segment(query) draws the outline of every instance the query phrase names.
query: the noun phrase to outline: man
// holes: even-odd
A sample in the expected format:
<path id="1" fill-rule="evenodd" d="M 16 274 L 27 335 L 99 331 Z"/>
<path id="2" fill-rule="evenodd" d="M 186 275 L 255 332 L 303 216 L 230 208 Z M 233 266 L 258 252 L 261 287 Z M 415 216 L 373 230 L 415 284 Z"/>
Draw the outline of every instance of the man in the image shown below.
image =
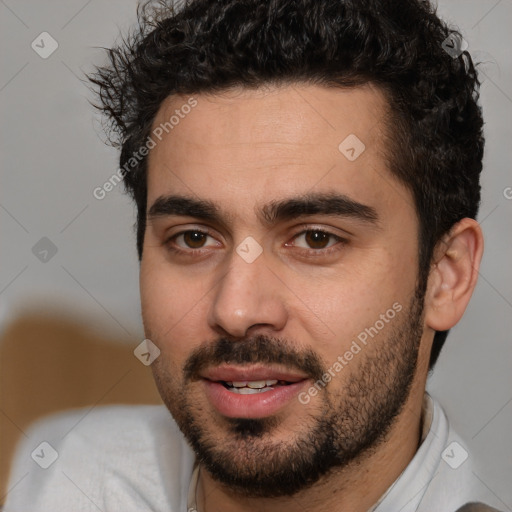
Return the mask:
<path id="1" fill-rule="evenodd" d="M 177 10 L 141 11 L 138 32 L 110 53 L 110 64 L 91 77 L 99 92 L 99 106 L 112 122 L 113 140 L 121 145 L 120 174 L 137 205 L 142 309 L 148 355 L 160 394 L 176 423 L 163 407 L 108 408 L 94 411 L 77 426 L 74 412 L 46 421 L 35 429 L 59 454 L 59 460 L 43 474 L 30 476 L 23 492 L 11 493 L 5 510 L 150 510 L 215 512 L 276 511 L 419 511 L 493 510 L 483 505 L 469 505 L 482 499 L 463 441 L 452 431 L 439 404 L 425 393 L 425 383 L 450 329 L 460 320 L 475 287 L 483 248 L 482 232 L 475 219 L 479 206 L 483 143 L 476 71 L 468 53 L 461 51 L 458 35 L 447 28 L 427 2 L 351 0 L 230 0 L 214 2 L 195 0 Z M 22 448 L 18 460 L 21 468 L 26 457 Z"/>

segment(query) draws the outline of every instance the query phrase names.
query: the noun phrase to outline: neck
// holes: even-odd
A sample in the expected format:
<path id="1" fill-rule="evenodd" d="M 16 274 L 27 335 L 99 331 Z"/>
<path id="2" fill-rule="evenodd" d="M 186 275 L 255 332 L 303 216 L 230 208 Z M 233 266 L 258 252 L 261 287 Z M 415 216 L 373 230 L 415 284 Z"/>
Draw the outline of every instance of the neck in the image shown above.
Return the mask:
<path id="1" fill-rule="evenodd" d="M 424 387 L 413 386 L 411 393 L 399 416 L 384 440 L 369 453 L 366 453 L 346 467 L 332 471 L 313 486 L 290 497 L 270 498 L 253 498 L 241 497 L 213 479 L 205 469 L 200 469 L 197 492 L 197 504 L 199 512 L 302 512 L 306 510 L 310 512 L 351 510 L 353 512 L 366 512 L 375 504 L 400 475 L 412 459 L 420 444 L 422 409 Z"/>

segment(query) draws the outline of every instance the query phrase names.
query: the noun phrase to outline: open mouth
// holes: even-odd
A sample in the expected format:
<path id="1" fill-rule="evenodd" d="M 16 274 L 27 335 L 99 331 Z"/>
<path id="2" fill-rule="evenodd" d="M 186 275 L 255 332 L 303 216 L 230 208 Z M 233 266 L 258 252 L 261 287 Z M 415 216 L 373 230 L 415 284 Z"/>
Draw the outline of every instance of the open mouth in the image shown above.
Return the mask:
<path id="1" fill-rule="evenodd" d="M 263 393 L 279 387 L 288 385 L 292 383 L 281 380 L 260 380 L 256 381 L 219 381 L 225 388 L 234 393 L 241 394 L 250 394 Z"/>
<path id="2" fill-rule="evenodd" d="M 289 404 L 293 404 L 293 400 L 308 382 L 307 378 L 299 374 L 261 367 L 244 368 L 226 367 L 213 368 L 204 373 L 202 377 L 203 388 L 207 399 L 217 412 L 226 417 L 235 418 L 259 418 L 268 417 L 278 413 Z"/>

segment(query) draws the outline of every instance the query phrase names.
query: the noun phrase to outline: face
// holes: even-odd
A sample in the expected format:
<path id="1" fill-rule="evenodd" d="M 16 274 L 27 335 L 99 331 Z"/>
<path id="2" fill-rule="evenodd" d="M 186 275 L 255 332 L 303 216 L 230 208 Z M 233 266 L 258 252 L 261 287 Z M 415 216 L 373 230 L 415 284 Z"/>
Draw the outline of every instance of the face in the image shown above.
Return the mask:
<path id="1" fill-rule="evenodd" d="M 415 373 L 422 330 L 422 297 L 417 292 L 418 228 L 412 196 L 390 173 L 385 157 L 385 97 L 370 85 L 349 90 L 297 85 L 264 89 L 231 91 L 215 95 L 173 96 L 163 104 L 154 123 L 155 131 L 179 112 L 179 121 L 158 132 L 160 140 L 150 152 L 148 164 L 148 219 L 141 265 L 141 295 L 145 334 L 162 351 L 151 367 L 161 396 L 211 477 L 250 497 L 289 495 L 309 486 L 335 467 L 342 467 L 371 453 L 385 438 L 406 401 Z"/>

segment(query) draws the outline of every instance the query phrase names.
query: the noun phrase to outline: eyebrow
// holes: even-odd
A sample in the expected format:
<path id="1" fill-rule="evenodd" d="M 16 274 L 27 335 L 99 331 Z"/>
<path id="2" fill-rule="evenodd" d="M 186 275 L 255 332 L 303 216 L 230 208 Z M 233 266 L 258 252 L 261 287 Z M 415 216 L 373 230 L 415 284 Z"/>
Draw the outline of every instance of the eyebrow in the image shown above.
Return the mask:
<path id="1" fill-rule="evenodd" d="M 256 213 L 264 224 L 272 225 L 301 216 L 324 215 L 347 217 L 362 221 L 377 226 L 379 219 L 376 209 L 356 201 L 344 195 L 332 193 L 328 194 L 321 194 L 315 193 L 271 202 L 261 207 Z M 223 225 L 227 222 L 219 207 L 209 200 L 199 199 L 177 195 L 169 195 L 157 198 L 148 211 L 148 220 L 154 220 L 161 217 L 170 216 L 187 216 Z"/>
<path id="2" fill-rule="evenodd" d="M 286 221 L 300 216 L 317 215 L 327 215 L 353 218 L 368 223 L 377 225 L 378 221 L 378 215 L 376 209 L 372 207 L 356 201 L 344 195 L 332 193 L 330 194 L 308 194 L 298 197 L 272 202 L 262 207 L 261 215 L 267 224 L 274 224 L 280 221 Z"/>

